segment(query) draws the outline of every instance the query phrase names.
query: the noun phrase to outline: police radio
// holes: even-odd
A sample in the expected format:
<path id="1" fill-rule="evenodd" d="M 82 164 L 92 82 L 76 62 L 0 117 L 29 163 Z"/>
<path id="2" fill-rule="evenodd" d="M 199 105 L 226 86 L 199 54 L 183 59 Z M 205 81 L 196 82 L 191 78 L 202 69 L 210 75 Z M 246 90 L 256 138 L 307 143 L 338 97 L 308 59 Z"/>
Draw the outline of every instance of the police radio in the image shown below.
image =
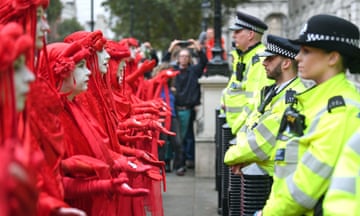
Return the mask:
<path id="1" fill-rule="evenodd" d="M 244 77 L 244 73 L 243 75 L 245 68 L 245 64 L 241 62 L 238 62 L 236 66 L 236 78 L 238 81 L 242 81 Z"/>
<path id="2" fill-rule="evenodd" d="M 285 141 L 292 137 L 296 136 L 297 137 L 302 136 L 306 127 L 305 122 L 305 116 L 299 113 L 299 111 L 294 108 L 293 108 L 291 104 L 285 111 L 281 120 L 280 126 L 278 134 L 277 139 Z"/>

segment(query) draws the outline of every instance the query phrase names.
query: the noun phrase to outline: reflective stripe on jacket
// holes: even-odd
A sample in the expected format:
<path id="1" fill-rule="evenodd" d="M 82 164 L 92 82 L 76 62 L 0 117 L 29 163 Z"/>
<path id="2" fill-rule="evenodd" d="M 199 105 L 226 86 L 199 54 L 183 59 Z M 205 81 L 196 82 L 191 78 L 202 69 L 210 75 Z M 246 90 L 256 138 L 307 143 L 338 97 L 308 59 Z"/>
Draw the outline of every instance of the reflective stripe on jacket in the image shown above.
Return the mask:
<path id="1" fill-rule="evenodd" d="M 267 105 L 263 114 L 260 113 L 256 110 L 253 111 L 246 121 L 244 125 L 237 134 L 237 144 L 229 148 L 226 153 L 224 159 L 224 163 L 228 165 L 233 165 L 243 163 L 257 162 L 271 177 L 273 174 L 274 160 L 269 160 L 275 148 L 276 138 L 282 115 L 288 105 L 285 99 L 286 91 L 290 89 L 299 92 L 305 91 L 305 87 L 299 78 L 297 78 L 293 81 L 276 95 L 272 98 L 271 102 Z"/>
<path id="2" fill-rule="evenodd" d="M 334 171 L 329 189 L 325 197 L 323 205 L 323 211 L 325 216 L 358 216 L 360 212 L 360 130 L 358 130 L 345 146 L 341 154 L 337 164 Z"/>
<path id="3" fill-rule="evenodd" d="M 310 89 L 300 94 L 296 95 L 297 102 L 296 107 L 305 117 L 305 122 L 306 128 L 303 136 L 297 137 L 292 137 L 287 141 L 278 141 L 276 145 L 275 163 L 274 181 L 270 196 L 263 210 L 263 216 L 288 215 L 313 215 L 312 210 L 322 195 L 324 195 L 329 185 L 330 177 L 342 149 L 344 145 L 355 131 L 360 123 L 359 113 L 360 111 L 360 96 L 356 89 L 346 78 L 344 73 L 340 73 L 325 82 Z M 345 104 L 333 100 L 335 96 L 340 96 Z"/>
<path id="4" fill-rule="evenodd" d="M 226 115 L 226 120 L 230 127 L 232 128 L 237 117 L 241 112 L 247 112 L 249 115 L 251 110 L 253 110 L 253 102 L 250 100 L 254 97 L 254 92 L 260 90 L 264 86 L 274 82 L 271 80 L 267 79 L 265 70 L 260 59 L 256 54 L 265 50 L 265 46 L 260 43 L 248 51 L 244 53 L 239 58 L 234 60 L 233 67 L 235 69 L 233 73 L 225 90 L 223 91 L 222 100 L 224 104 Z M 243 72 L 243 78 L 241 81 L 237 80 L 236 73 L 236 66 L 239 62 L 245 64 L 245 68 Z"/>

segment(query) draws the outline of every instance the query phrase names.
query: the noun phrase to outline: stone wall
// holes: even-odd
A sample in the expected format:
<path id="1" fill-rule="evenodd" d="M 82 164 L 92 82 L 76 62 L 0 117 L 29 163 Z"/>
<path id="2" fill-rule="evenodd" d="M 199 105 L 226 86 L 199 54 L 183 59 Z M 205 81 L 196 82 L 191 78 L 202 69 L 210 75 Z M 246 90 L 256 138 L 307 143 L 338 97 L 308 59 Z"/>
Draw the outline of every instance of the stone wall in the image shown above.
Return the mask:
<path id="1" fill-rule="evenodd" d="M 360 27 L 360 0 L 271 0 L 273 1 L 265 0 L 254 0 L 247 3 L 242 3 L 237 6 L 236 10 L 251 14 L 265 21 L 268 25 L 269 29 L 265 34 L 273 34 L 291 38 L 296 38 L 307 19 L 313 15 L 322 13 L 335 15 L 348 20 Z M 227 50 L 230 50 L 232 38 L 232 32 L 229 31 L 224 27 L 223 35 L 226 40 L 226 46 Z M 348 75 L 350 79 L 354 81 L 360 90 L 360 75 Z M 234 14 L 232 19 L 229 20 L 228 27 L 234 22 L 235 14 Z"/>

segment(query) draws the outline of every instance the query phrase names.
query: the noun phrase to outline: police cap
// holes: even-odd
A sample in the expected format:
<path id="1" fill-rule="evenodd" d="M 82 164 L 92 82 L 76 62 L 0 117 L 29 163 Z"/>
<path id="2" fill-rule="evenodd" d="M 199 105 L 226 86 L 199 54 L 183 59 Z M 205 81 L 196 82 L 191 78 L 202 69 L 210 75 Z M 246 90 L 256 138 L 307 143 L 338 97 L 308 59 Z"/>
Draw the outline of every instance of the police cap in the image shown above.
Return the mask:
<path id="1" fill-rule="evenodd" d="M 259 33 L 262 34 L 263 34 L 265 30 L 267 30 L 268 27 L 264 22 L 257 18 L 248 14 L 243 13 L 239 11 L 238 10 L 235 20 L 235 22 L 229 29 L 234 31 L 246 28 Z"/>
<path id="2" fill-rule="evenodd" d="M 298 52 L 299 52 L 300 46 L 295 44 L 291 43 L 288 39 L 273 35 L 269 34 L 268 36 L 267 34 L 267 39 L 266 50 L 263 52 L 258 54 L 258 56 L 263 57 L 271 56 L 276 55 L 285 56 L 283 57 L 294 59 Z"/>
<path id="3" fill-rule="evenodd" d="M 360 56 L 359 42 L 360 36 L 358 27 L 352 23 L 344 19 L 331 15 L 321 14 L 311 17 L 303 27 L 300 33 L 299 38 L 295 40 L 290 40 L 294 43 L 301 45 L 305 45 L 323 49 L 330 51 L 337 51 L 341 53 L 350 57 L 355 57 L 359 58 Z"/>
<path id="4" fill-rule="evenodd" d="M 349 68 L 351 73 L 360 73 L 360 52 L 359 43 L 360 35 L 358 27 L 349 21 L 342 18 L 331 15 L 325 14 L 320 14 L 311 17 L 303 27 L 301 31 L 298 39 L 289 41 L 300 45 L 304 45 L 319 48 L 328 51 L 337 51 L 349 60 Z"/>

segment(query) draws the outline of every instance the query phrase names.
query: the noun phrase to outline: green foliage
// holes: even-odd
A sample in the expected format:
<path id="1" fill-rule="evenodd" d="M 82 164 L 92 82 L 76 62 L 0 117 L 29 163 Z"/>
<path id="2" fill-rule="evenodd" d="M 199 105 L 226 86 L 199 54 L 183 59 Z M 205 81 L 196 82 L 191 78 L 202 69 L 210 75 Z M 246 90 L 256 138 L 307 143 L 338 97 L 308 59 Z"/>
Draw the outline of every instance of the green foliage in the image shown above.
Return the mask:
<path id="1" fill-rule="evenodd" d="M 78 19 L 73 18 L 71 19 L 66 19 L 57 26 L 58 36 L 56 40 L 59 41 L 63 41 L 64 38 L 70 34 L 76 31 L 83 30 L 84 30 L 84 27 L 76 20 Z"/>
<path id="2" fill-rule="evenodd" d="M 174 2 L 173 0 L 107 0 L 103 4 L 106 8 L 110 9 L 113 20 L 112 26 L 117 38 L 121 38 L 133 36 L 141 41 L 150 41 L 155 48 L 165 50 L 173 39 L 181 39 L 183 40 L 191 38 L 197 39 L 201 31 L 201 23 L 202 19 L 201 8 L 201 4 L 202 0 L 183 0 Z M 245 1 L 243 0 L 222 0 L 222 7 L 223 11 L 222 16 L 223 21 L 227 19 L 231 9 L 234 9 L 236 5 Z M 213 13 L 209 20 L 209 25 L 212 25 L 213 17 Z M 213 10 L 214 5 L 214 0 L 211 0 L 211 6 Z"/>
<path id="3" fill-rule="evenodd" d="M 46 11 L 47 15 L 47 19 L 49 23 L 53 23 L 60 17 L 63 7 L 63 6 L 60 0 L 51 0 L 49 6 Z"/>

